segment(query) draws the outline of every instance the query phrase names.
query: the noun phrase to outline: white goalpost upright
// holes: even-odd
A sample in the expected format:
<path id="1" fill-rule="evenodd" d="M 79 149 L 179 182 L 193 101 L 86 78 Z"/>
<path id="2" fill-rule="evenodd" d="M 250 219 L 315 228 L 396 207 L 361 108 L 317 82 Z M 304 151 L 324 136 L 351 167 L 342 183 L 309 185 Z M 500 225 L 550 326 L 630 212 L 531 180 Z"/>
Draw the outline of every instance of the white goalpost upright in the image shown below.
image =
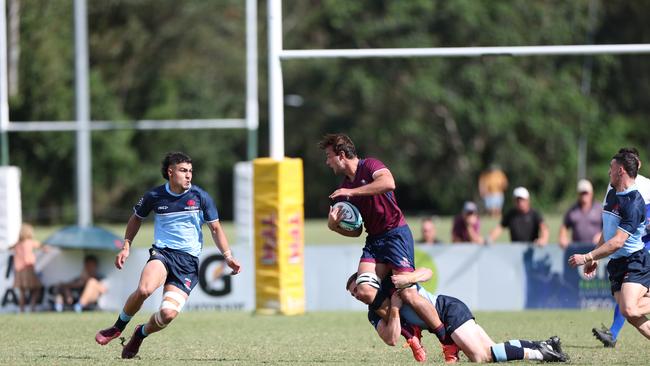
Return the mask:
<path id="1" fill-rule="evenodd" d="M 257 157 L 258 106 L 257 41 L 257 0 L 246 0 L 246 118 L 210 119 L 142 120 L 134 121 L 93 121 L 90 117 L 90 109 L 88 71 L 87 0 L 74 0 L 75 65 L 76 121 L 38 121 L 10 122 L 9 117 L 9 110 L 7 90 L 8 78 L 7 65 L 6 0 L 0 0 L 0 166 L 9 165 L 8 132 L 70 131 L 76 131 L 76 158 L 77 208 L 78 212 L 77 223 L 80 227 L 92 225 L 91 149 L 90 135 L 92 131 L 127 129 L 144 130 L 179 129 L 247 129 L 248 161 Z"/>
<path id="2" fill-rule="evenodd" d="M 645 54 L 650 53 L 650 44 L 619 44 L 597 45 L 560 45 L 538 46 L 488 47 L 448 47 L 426 48 L 389 48 L 367 49 L 322 49 L 284 50 L 282 44 L 282 0 L 268 0 L 268 29 L 269 45 L 268 49 L 269 95 L 270 136 L 271 158 L 280 159 L 284 156 L 283 83 L 281 61 L 293 59 L 334 58 L 346 58 L 350 59 L 369 58 L 376 58 L 453 57 L 512 56 L 549 56 L 572 55 L 627 54 Z"/>

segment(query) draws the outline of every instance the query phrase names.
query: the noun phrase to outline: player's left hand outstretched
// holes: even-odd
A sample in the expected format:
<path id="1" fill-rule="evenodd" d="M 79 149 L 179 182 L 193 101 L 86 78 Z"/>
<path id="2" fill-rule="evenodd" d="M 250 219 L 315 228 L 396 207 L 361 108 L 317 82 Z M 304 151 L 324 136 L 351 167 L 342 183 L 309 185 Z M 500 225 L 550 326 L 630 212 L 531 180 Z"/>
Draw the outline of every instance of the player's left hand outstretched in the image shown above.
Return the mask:
<path id="1" fill-rule="evenodd" d="M 232 275 L 235 275 L 241 272 L 241 266 L 239 262 L 233 257 L 227 257 L 226 259 L 226 263 L 232 270 Z"/>

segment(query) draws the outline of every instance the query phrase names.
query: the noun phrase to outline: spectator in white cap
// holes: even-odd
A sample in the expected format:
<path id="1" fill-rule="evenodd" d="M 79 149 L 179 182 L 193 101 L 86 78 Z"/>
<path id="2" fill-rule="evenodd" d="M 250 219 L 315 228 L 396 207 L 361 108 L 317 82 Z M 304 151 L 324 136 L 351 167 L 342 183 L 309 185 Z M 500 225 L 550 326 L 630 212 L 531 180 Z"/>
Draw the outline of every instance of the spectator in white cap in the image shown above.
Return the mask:
<path id="1" fill-rule="evenodd" d="M 462 212 L 454 218 L 452 229 L 452 242 L 457 243 L 467 243 L 484 244 L 484 240 L 480 234 L 480 228 L 478 212 L 478 207 L 473 201 L 466 201 L 463 206 Z"/>
<path id="2" fill-rule="evenodd" d="M 577 188 L 578 198 L 576 203 L 566 212 L 560 229 L 558 243 L 565 250 L 570 243 L 588 243 L 597 244 L 601 234 L 602 222 L 602 210 L 603 208 L 601 204 L 593 201 L 593 187 L 590 181 L 582 178 L 578 183 Z M 569 229 L 571 232 L 571 237 L 569 237 Z"/>
<path id="3" fill-rule="evenodd" d="M 512 243 L 513 242 L 533 243 L 539 246 L 545 246 L 548 241 L 548 228 L 544 222 L 542 215 L 537 211 L 531 208 L 529 191 L 524 187 L 518 187 L 513 190 L 513 195 L 515 199 L 515 208 L 510 209 L 502 218 L 501 223 L 490 232 L 489 241 L 492 242 L 501 235 L 504 228 L 508 226 L 510 233 Z"/>

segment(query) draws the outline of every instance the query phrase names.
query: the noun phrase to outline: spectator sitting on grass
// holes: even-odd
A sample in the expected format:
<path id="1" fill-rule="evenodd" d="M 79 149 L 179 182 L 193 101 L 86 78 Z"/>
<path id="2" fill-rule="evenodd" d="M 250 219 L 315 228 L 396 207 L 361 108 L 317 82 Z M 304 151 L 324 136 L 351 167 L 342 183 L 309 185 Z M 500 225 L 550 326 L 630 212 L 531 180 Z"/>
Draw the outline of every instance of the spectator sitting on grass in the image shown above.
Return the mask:
<path id="1" fill-rule="evenodd" d="M 102 282 L 103 276 L 98 274 L 98 260 L 96 256 L 92 255 L 87 255 L 84 259 L 83 269 L 80 276 L 69 282 L 58 285 L 58 293 L 55 300 L 55 310 L 59 312 L 63 311 L 65 305 L 72 306 L 75 312 L 80 312 L 85 309 L 89 310 L 95 307 L 97 302 L 102 294 L 106 293 L 106 287 Z M 72 293 L 76 291 L 80 294 L 77 302 Z"/>

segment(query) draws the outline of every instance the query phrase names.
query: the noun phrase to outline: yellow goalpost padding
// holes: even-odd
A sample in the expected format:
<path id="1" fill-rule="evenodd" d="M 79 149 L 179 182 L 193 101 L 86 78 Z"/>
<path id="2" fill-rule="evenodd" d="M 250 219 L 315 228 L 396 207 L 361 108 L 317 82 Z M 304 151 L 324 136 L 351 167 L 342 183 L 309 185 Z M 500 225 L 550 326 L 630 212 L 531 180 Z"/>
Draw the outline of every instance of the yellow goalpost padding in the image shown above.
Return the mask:
<path id="1" fill-rule="evenodd" d="M 293 315 L 303 314 L 305 310 L 304 270 L 304 206 L 303 167 L 301 159 L 289 158 L 278 160 L 267 158 L 254 159 L 254 205 L 256 284 L 256 309 L 257 313 Z"/>

